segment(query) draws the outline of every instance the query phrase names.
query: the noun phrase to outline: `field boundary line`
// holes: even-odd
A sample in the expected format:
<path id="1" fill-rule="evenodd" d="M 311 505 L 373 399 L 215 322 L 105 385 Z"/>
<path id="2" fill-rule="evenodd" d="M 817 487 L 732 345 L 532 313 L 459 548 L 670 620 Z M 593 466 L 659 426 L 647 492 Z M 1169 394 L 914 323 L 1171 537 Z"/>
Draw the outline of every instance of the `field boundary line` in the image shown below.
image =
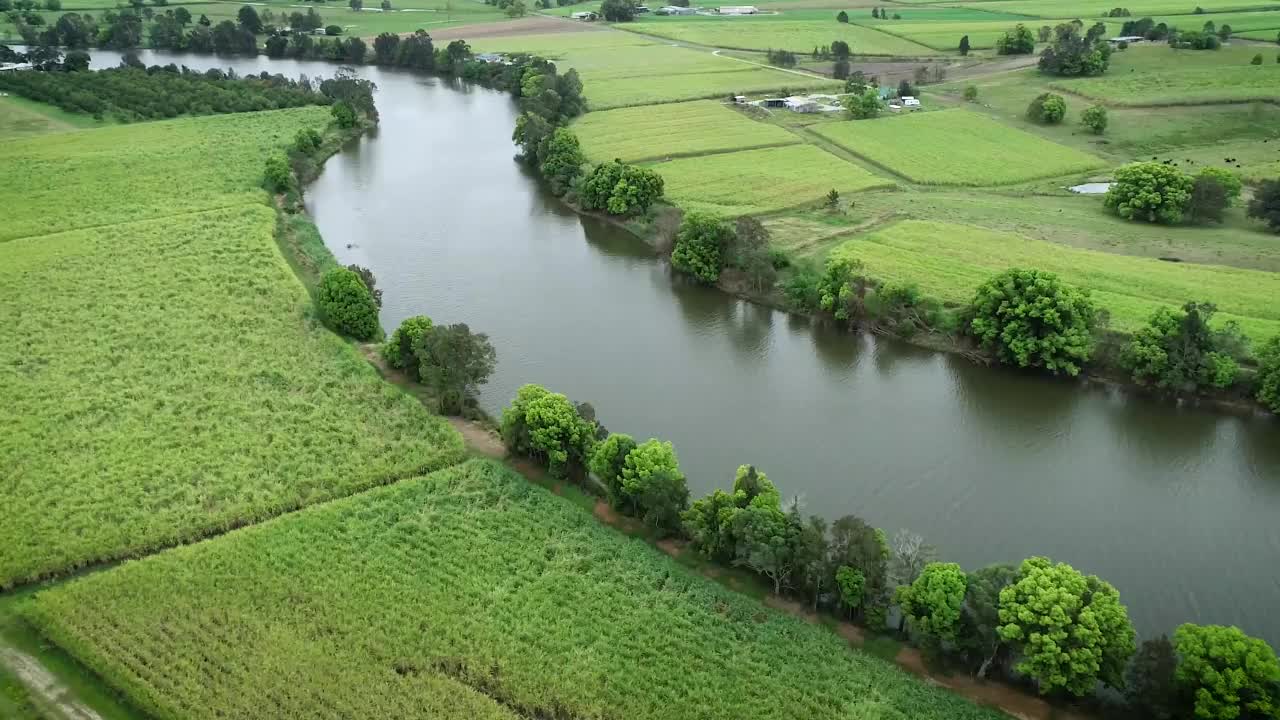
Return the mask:
<path id="1" fill-rule="evenodd" d="M 103 716 L 78 699 L 70 688 L 65 685 L 36 658 L 7 645 L 0 645 L 0 666 L 9 671 L 30 693 L 41 714 L 60 720 L 104 720 Z"/>
<path id="2" fill-rule="evenodd" d="M 754 150 L 788 147 L 805 143 L 802 139 L 796 137 L 793 141 L 778 142 L 756 145 L 751 145 L 732 148 L 669 154 L 665 155 L 634 158 L 624 161 L 630 163 L 650 163 L 659 164 L 671 160 L 684 159 L 729 154 Z"/>
<path id="3" fill-rule="evenodd" d="M 920 184 L 904 175 L 880 163 L 863 156 L 825 137 L 810 129 L 810 126 L 798 126 L 788 129 L 804 135 L 809 140 L 809 144 L 813 144 L 831 153 L 848 161 L 852 160 L 860 163 L 864 163 L 888 174 L 901 182 L 916 185 Z"/>

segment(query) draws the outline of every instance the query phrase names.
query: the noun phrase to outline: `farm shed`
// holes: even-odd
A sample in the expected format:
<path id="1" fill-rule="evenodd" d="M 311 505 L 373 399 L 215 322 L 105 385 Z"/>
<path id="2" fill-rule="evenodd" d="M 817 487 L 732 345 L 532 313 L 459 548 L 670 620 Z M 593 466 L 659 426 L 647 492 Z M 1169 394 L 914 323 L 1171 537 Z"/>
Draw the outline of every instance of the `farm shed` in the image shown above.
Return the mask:
<path id="1" fill-rule="evenodd" d="M 718 13 L 724 15 L 753 15 L 759 13 L 759 9 L 754 6 L 720 6 L 717 10 Z"/>
<path id="2" fill-rule="evenodd" d="M 598 19 L 598 14 L 590 11 L 582 11 L 580 12 L 576 12 L 571 15 L 572 19 L 583 21 L 593 21 Z"/>
<path id="3" fill-rule="evenodd" d="M 32 63 L 0 63 L 0 72 L 7 72 L 29 70 L 34 69 Z"/>
<path id="4" fill-rule="evenodd" d="M 767 98 L 761 101 L 761 106 L 768 108 L 781 108 L 786 107 L 786 99 L 780 98 Z"/>
<path id="5" fill-rule="evenodd" d="M 807 97 L 800 97 L 794 96 L 789 97 L 784 100 L 785 107 L 795 112 L 804 113 L 811 113 L 818 112 L 819 108 L 818 103 Z"/>
<path id="6" fill-rule="evenodd" d="M 696 9 L 690 7 L 669 6 L 661 8 L 661 11 L 665 11 L 667 15 L 677 16 L 690 15 L 694 15 L 697 13 Z"/>
<path id="7" fill-rule="evenodd" d="M 1109 38 L 1108 43 L 1114 46 L 1121 43 L 1132 44 L 1142 42 L 1146 39 L 1144 36 L 1118 36 L 1120 37 Z"/>

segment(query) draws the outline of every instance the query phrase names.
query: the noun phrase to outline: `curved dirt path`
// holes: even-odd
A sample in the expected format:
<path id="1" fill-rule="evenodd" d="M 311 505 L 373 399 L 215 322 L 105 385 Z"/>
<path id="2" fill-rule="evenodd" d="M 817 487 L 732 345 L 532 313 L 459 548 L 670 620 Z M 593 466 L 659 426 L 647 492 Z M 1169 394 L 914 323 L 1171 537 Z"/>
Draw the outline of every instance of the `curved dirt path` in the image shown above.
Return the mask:
<path id="1" fill-rule="evenodd" d="M 16 677 L 27 689 L 42 715 L 57 720 L 103 720 L 102 716 L 79 700 L 73 692 L 40 663 L 37 658 L 10 647 L 0 646 L 0 666 Z"/>

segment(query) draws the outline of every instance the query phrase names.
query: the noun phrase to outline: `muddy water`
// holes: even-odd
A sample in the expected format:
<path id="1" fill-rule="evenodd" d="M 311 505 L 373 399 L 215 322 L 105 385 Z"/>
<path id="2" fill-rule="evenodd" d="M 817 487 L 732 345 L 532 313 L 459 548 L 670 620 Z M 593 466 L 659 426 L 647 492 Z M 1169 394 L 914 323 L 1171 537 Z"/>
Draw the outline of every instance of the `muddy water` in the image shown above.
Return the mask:
<path id="1" fill-rule="evenodd" d="M 308 205 L 337 257 L 371 267 L 385 291 L 384 327 L 423 312 L 439 323 L 464 322 L 490 335 L 500 362 L 482 397 L 486 409 L 499 412 L 523 382 L 536 382 L 593 404 L 609 429 L 673 440 L 695 496 L 730 483 L 737 464 L 755 462 L 787 493 L 801 496 L 805 510 L 833 517 L 853 512 L 888 530 L 912 527 L 941 548 L 943 558 L 971 567 L 1043 553 L 1114 582 L 1143 635 L 1171 631 L 1181 621 L 1236 624 L 1280 646 L 1280 572 L 1280 424 L 1268 419 L 1229 417 L 1109 391 L 992 370 L 902 344 L 834 332 L 676 280 L 642 243 L 615 229 L 571 214 L 549 197 L 512 160 L 513 105 L 505 95 L 434 79 L 368 68 L 361 71 L 378 83 L 382 128 L 332 159 L 308 194 Z M 330 75 L 334 66 L 264 59 L 228 60 L 189 56 L 175 59 L 195 67 L 230 64 L 239 70 Z"/>

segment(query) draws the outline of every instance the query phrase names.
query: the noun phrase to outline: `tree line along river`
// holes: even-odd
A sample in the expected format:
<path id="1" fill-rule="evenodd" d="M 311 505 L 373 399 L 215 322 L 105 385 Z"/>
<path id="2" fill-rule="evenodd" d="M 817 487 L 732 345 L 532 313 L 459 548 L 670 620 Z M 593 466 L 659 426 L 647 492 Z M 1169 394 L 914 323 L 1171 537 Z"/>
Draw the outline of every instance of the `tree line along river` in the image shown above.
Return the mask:
<path id="1" fill-rule="evenodd" d="M 888 531 L 911 527 L 966 569 L 1041 553 L 1113 582 L 1142 636 L 1171 631 L 1180 622 L 1234 624 L 1280 647 L 1280 468 L 1280 424 L 1268 419 L 1229 417 L 1121 392 L 1016 374 L 892 341 L 833 330 L 676 279 L 641 241 L 611 226 L 576 216 L 542 189 L 513 159 L 514 103 L 506 94 L 367 66 L 359 72 L 377 83 L 381 128 L 329 160 L 320 178 L 307 191 L 307 205 L 338 260 L 370 267 L 384 291 L 383 326 L 391 330 L 409 315 L 428 314 L 438 323 L 464 322 L 489 335 L 498 352 L 498 368 L 482 395 L 484 409 L 498 414 L 523 383 L 534 382 L 593 405 L 609 430 L 673 441 L 695 497 L 731 484 L 736 466 L 754 462 L 789 496 L 800 496 L 805 510 L 834 518 L 851 512 Z M 142 52 L 143 62 L 327 77 L 336 67 L 326 63 Z M 119 55 L 95 51 L 94 67 L 115 65 Z"/>

